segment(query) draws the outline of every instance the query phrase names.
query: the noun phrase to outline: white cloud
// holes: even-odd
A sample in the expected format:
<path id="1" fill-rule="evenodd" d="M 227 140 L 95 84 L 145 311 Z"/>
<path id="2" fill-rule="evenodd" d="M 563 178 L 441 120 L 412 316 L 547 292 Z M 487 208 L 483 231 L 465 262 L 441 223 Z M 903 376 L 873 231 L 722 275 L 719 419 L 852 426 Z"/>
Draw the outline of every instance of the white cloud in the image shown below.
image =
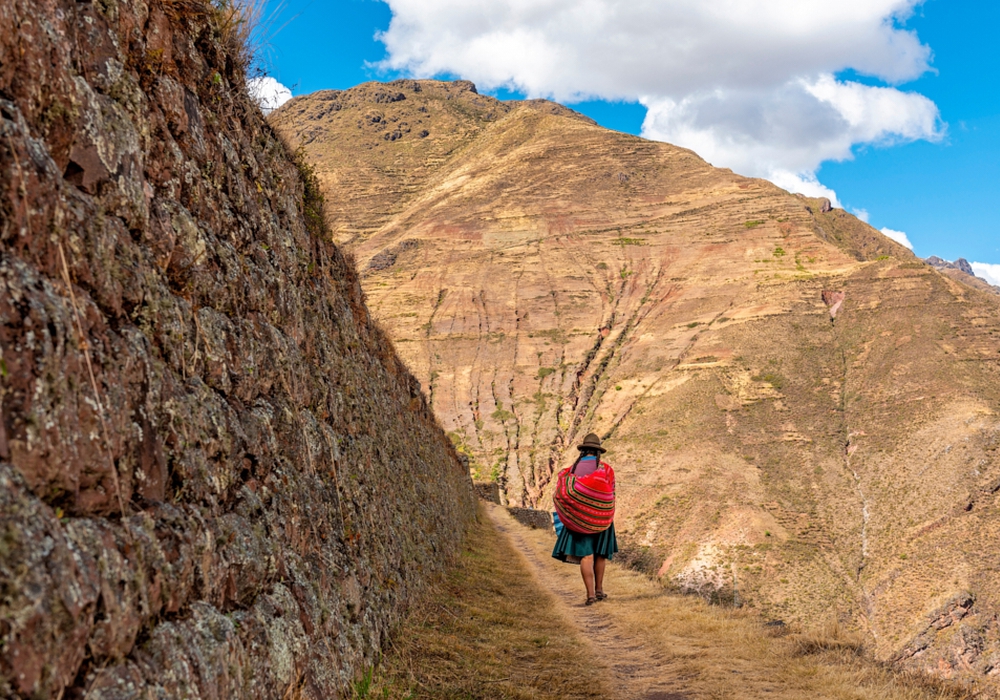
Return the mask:
<path id="1" fill-rule="evenodd" d="M 1000 264 L 994 264 L 975 262 L 971 262 L 971 266 L 978 277 L 984 279 L 992 285 L 1000 286 Z"/>
<path id="2" fill-rule="evenodd" d="M 292 98 L 291 90 L 269 75 L 250 79 L 247 84 L 249 94 L 257 103 L 265 115 L 269 115 Z"/>
<path id="3" fill-rule="evenodd" d="M 852 209 L 852 213 L 860 220 L 866 223 L 870 223 L 870 216 L 869 212 L 865 209 Z"/>
<path id="4" fill-rule="evenodd" d="M 891 88 L 875 87 L 837 81 L 828 73 L 810 81 L 796 79 L 769 90 L 720 90 L 688 96 L 679 101 L 670 98 L 644 101 L 648 109 L 642 132 L 648 137 L 690 147 L 713 164 L 730 168 L 743 174 L 768 178 L 781 186 L 807 194 L 817 185 L 815 174 L 823 161 L 851 159 L 853 145 L 860 143 L 889 144 L 921 138 L 939 138 L 937 107 L 925 97 Z"/>
<path id="5" fill-rule="evenodd" d="M 886 228 L 882 228 L 880 232 L 887 237 L 913 251 L 913 245 L 909 240 L 906 233 Z"/>
<path id="6" fill-rule="evenodd" d="M 785 190 L 802 194 L 811 197 L 824 197 L 830 200 L 832 205 L 837 208 L 842 207 L 835 191 L 821 184 L 813 173 L 798 174 L 782 169 L 773 169 L 768 172 L 759 174 Z"/>
<path id="7" fill-rule="evenodd" d="M 850 159 L 853 146 L 940 138 L 942 130 L 936 105 L 922 95 L 835 79 L 834 74 L 849 68 L 889 83 L 913 79 L 927 70 L 931 51 L 900 24 L 922 0 L 729 0 L 723 3 L 700 0 L 386 0 L 394 14 L 389 29 L 380 36 L 389 51 L 382 67 L 424 77 L 450 74 L 473 80 L 482 88 L 510 87 L 538 97 L 569 101 L 590 98 L 639 101 L 648 109 L 643 135 L 691 148 L 714 164 L 749 175 L 766 177 L 793 190 L 837 198 L 819 183 L 815 175 L 822 161 Z"/>

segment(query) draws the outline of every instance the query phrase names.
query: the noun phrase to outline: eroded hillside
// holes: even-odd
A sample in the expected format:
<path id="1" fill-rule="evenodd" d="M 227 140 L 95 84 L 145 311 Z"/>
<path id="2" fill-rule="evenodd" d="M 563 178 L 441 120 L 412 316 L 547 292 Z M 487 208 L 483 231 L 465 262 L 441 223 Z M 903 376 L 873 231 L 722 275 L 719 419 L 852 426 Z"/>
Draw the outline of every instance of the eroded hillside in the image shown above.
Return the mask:
<path id="1" fill-rule="evenodd" d="M 946 676 L 993 673 L 1000 665 L 1000 584 L 993 542 L 1000 532 L 1000 440 L 998 364 L 1000 360 L 1000 304 L 995 296 L 949 279 L 847 213 L 708 165 L 690 151 L 610 131 L 551 103 L 503 103 L 477 94 L 469 83 L 399 81 L 297 98 L 273 115 L 273 123 L 314 162 L 328 198 L 330 229 L 356 254 L 371 308 L 429 394 L 435 412 L 480 477 L 499 479 L 509 502 L 546 505 L 553 473 L 566 463 L 582 435 L 593 430 L 607 437 L 619 479 L 621 532 L 636 560 L 678 586 L 748 600 L 769 617 L 819 623 L 833 617 L 863 630 L 879 657 Z"/>
<path id="2" fill-rule="evenodd" d="M 340 698 L 376 656 L 395 620 L 456 548 L 474 508 L 469 476 L 429 410 L 420 388 L 369 316 L 355 271 L 323 230 L 316 196 L 244 90 L 242 73 L 217 3 L 171 0 L 139 3 L 14 0 L 0 4 L 0 638 L 0 697 Z"/>

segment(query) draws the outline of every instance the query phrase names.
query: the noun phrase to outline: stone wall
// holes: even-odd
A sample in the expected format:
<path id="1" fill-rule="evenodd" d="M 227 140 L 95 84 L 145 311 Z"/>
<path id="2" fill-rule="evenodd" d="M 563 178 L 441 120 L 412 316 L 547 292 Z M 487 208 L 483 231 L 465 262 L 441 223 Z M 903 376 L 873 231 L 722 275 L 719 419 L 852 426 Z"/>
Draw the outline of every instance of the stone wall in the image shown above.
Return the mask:
<path id="1" fill-rule="evenodd" d="M 485 501 L 501 505 L 501 500 L 499 484 L 497 482 L 479 481 L 474 481 L 474 488 L 478 497 Z"/>
<path id="2" fill-rule="evenodd" d="M 534 529 L 554 530 L 553 520 L 550 512 L 541 510 L 517 507 L 508 507 L 507 510 L 512 517 L 521 524 Z"/>
<path id="3" fill-rule="evenodd" d="M 3 697 L 338 697 L 371 661 L 406 605 L 455 549 L 476 506 L 468 475 L 431 415 L 419 387 L 368 314 L 353 266 L 324 236 L 313 191 L 249 98 L 215 9 L 194 0 L 138 1 L 8 0 L 0 4 L 0 682 Z"/>

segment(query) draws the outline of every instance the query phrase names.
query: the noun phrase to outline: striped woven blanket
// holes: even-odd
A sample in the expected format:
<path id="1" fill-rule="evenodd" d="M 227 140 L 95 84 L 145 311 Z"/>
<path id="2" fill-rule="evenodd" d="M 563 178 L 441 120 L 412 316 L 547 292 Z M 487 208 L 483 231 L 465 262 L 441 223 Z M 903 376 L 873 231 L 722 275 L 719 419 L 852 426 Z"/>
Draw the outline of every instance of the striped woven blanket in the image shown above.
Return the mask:
<path id="1" fill-rule="evenodd" d="M 615 479 L 613 469 L 605 462 L 596 471 L 586 476 L 577 477 L 570 468 L 565 469 L 559 474 L 555 493 L 553 497 L 555 508 L 564 526 L 573 532 L 580 534 L 593 534 L 602 532 L 610 527 L 614 520 L 615 506 Z"/>

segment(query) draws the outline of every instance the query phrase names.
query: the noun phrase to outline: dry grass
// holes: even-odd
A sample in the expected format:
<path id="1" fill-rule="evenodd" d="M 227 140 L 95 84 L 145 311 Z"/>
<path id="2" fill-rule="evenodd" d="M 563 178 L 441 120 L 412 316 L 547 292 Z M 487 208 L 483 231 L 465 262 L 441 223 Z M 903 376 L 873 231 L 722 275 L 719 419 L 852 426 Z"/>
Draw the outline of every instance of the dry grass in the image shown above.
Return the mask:
<path id="1" fill-rule="evenodd" d="M 506 698 L 519 700 L 608 698 L 613 696 L 602 683 L 602 669 L 583 675 L 579 669 L 594 668 L 587 656 L 588 648 L 560 612 L 551 595 L 537 587 L 523 558 L 481 513 L 479 521 L 471 530 L 458 563 L 430 596 L 413 612 L 394 636 L 395 643 L 373 676 L 356 684 L 356 698 Z"/>
<path id="2" fill-rule="evenodd" d="M 583 640 L 580 629 L 569 616 L 578 614 L 540 585 L 582 592 L 578 570 L 550 559 L 552 534 L 509 523 L 526 547 L 533 565 L 481 514 L 455 567 L 399 629 L 382 665 L 355 685 L 355 698 L 500 698 L 523 699 L 558 698 L 623 698 L 627 692 L 609 685 L 615 675 L 607 668 L 594 666 L 593 657 L 608 651 Z M 652 685 L 675 689 L 669 697 L 688 700 L 705 699 L 949 700 L 975 696 L 930 680 L 896 672 L 865 658 L 858 637 L 834 624 L 808 631 L 766 627 L 750 613 L 710 606 L 696 597 L 671 595 L 643 574 L 611 565 L 605 587 L 613 599 L 594 610 L 606 618 L 615 643 L 642 650 L 660 675 Z M 605 659 L 612 665 L 619 661 L 611 654 Z"/>
<path id="3" fill-rule="evenodd" d="M 284 8 L 285 2 L 279 2 L 269 9 L 267 0 L 160 0 L 165 12 L 174 19 L 210 17 L 218 29 L 221 40 L 228 54 L 245 73 L 254 65 Z"/>
<path id="4" fill-rule="evenodd" d="M 858 637 L 832 623 L 807 632 L 788 627 L 768 628 L 750 613 L 707 605 L 700 597 L 671 595 L 645 575 L 611 564 L 604 587 L 613 598 L 600 608 L 625 636 L 660 653 L 658 664 L 686 698 L 758 698 L 797 700 L 808 698 L 846 700 L 941 700 L 974 696 L 955 687 L 905 673 L 898 673 L 866 658 Z M 553 575 L 570 587 L 581 588 L 575 567 L 562 566 L 547 558 L 553 542 L 550 534 L 521 528 L 518 532 Z"/>
<path id="5" fill-rule="evenodd" d="M 232 55 L 237 57 L 244 70 L 248 70 L 259 62 L 267 47 L 269 40 L 281 29 L 274 27 L 285 8 L 285 2 L 269 3 L 265 0 L 217 0 L 219 26 L 224 40 Z"/>
<path id="6" fill-rule="evenodd" d="M 232 56 L 236 57 L 243 69 L 247 70 L 254 64 L 266 45 L 268 37 L 272 34 L 274 24 L 285 6 L 281 1 L 268 11 L 266 0 L 217 0 L 216 5 L 217 20 L 223 40 Z"/>

